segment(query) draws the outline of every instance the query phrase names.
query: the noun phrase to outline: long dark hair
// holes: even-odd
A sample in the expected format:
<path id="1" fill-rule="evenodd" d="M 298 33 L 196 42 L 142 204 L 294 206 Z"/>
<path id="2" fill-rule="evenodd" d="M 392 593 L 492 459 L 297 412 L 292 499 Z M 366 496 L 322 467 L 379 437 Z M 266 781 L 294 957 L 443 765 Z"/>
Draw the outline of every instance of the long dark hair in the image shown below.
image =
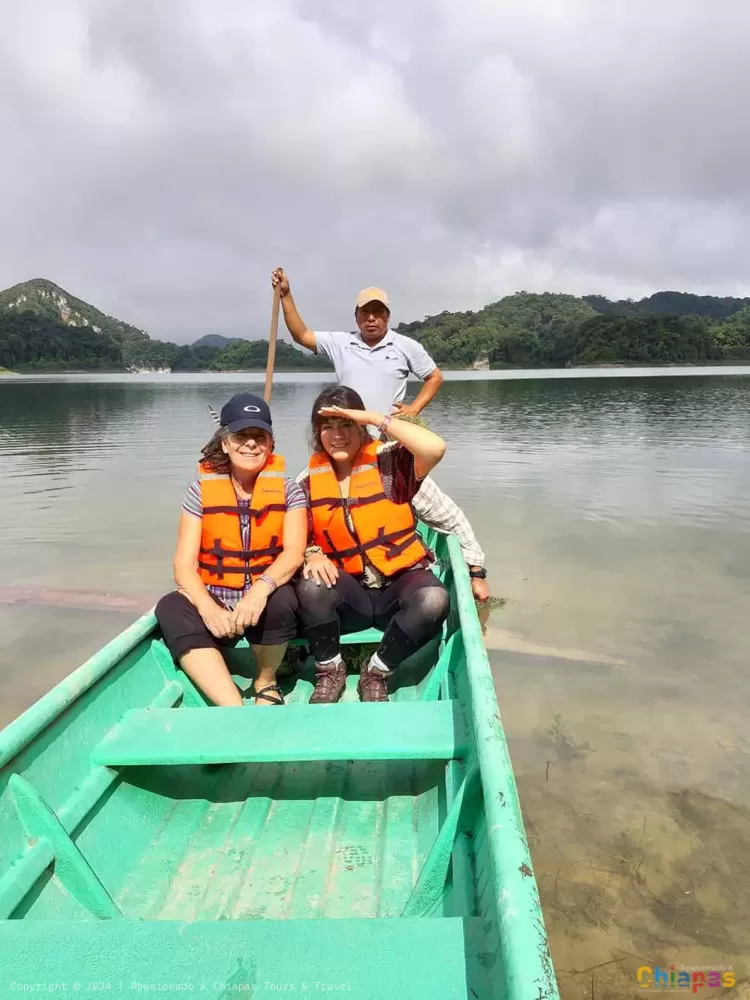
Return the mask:
<path id="1" fill-rule="evenodd" d="M 316 399 L 312 407 L 311 420 L 311 445 L 313 453 L 325 451 L 321 438 L 321 427 L 327 418 L 322 416 L 317 412 L 322 407 L 337 406 L 347 409 L 365 410 L 364 404 L 359 394 L 348 386 L 338 385 L 323 390 Z M 363 444 L 371 439 L 366 427 L 359 426 L 360 437 Z"/>

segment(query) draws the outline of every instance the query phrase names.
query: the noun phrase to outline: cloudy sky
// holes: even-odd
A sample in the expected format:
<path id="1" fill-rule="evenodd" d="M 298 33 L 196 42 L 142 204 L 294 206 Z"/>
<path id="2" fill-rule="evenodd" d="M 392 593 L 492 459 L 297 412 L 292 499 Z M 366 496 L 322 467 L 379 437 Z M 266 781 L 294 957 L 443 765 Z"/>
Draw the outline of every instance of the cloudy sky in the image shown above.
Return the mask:
<path id="1" fill-rule="evenodd" d="M 750 138 L 747 103 L 750 86 L 750 14 L 745 0 L 382 0 L 377 4 L 323 0 L 25 0 L 4 7 L 0 65 L 0 288 L 31 277 L 49 277 L 83 299 L 164 339 L 187 341 L 210 331 L 239 336 L 266 336 L 271 304 L 270 269 L 285 266 L 307 325 L 323 329 L 350 328 L 353 298 L 361 285 L 378 284 L 390 290 L 395 323 L 447 309 L 472 309 L 520 289 L 639 297 L 664 287 L 718 294 L 750 294 Z"/>

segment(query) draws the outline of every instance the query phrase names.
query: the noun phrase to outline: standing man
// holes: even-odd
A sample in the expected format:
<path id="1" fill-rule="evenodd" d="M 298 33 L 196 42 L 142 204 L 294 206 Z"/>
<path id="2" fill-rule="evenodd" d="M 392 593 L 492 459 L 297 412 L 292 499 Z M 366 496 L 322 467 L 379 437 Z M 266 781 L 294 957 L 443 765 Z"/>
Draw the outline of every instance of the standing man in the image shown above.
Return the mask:
<path id="1" fill-rule="evenodd" d="M 327 357 L 333 364 L 339 384 L 346 385 L 358 392 L 367 408 L 382 413 L 392 413 L 402 417 L 418 415 L 436 395 L 443 381 L 443 376 L 434 361 L 417 341 L 393 331 L 389 328 L 390 312 L 388 296 L 382 289 L 371 287 L 362 290 L 355 300 L 355 318 L 358 332 L 315 332 L 309 329 L 300 316 L 291 294 L 289 282 L 282 268 L 277 268 L 272 275 L 272 286 L 279 289 L 286 326 L 295 342 L 314 353 Z M 403 403 L 409 372 L 424 382 L 414 402 Z"/>
<path id="2" fill-rule="evenodd" d="M 355 302 L 355 318 L 359 333 L 315 332 L 309 329 L 300 316 L 291 294 L 289 281 L 281 267 L 272 272 L 272 285 L 279 288 L 285 323 L 294 341 L 314 353 L 324 355 L 333 363 L 338 383 L 354 389 L 361 396 L 366 408 L 382 413 L 392 413 L 401 417 L 416 416 L 434 398 L 443 382 L 443 376 L 434 361 L 417 341 L 389 329 L 390 312 L 388 298 L 383 290 L 372 287 L 361 290 Z M 469 570 L 473 594 L 479 603 L 486 603 L 490 595 L 484 554 L 464 513 L 428 475 L 411 503 L 415 514 L 440 533 L 457 535 Z M 413 403 L 403 403 L 410 371 L 425 382 Z M 371 428 L 371 433 L 376 437 L 377 429 Z"/>

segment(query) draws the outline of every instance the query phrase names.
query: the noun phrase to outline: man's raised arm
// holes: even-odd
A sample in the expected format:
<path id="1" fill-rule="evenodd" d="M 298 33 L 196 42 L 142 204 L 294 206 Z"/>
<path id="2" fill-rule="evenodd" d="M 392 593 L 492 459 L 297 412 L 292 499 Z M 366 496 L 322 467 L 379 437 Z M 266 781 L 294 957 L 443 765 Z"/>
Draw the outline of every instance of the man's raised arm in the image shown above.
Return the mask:
<path id="1" fill-rule="evenodd" d="M 288 279 L 282 268 L 276 268 L 272 274 L 272 286 L 279 289 L 285 324 L 294 341 L 312 352 L 317 354 L 317 343 L 315 333 L 306 326 L 299 313 L 292 297 Z"/>

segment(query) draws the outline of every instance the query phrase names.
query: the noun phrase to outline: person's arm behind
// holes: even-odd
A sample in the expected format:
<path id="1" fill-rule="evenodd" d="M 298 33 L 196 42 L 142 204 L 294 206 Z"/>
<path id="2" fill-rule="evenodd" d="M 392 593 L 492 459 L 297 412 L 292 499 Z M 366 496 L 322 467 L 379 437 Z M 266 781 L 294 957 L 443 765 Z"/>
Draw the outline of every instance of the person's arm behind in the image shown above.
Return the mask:
<path id="1" fill-rule="evenodd" d="M 459 541 L 463 555 L 468 567 L 480 569 L 485 566 L 485 555 L 477 539 L 467 516 L 451 497 L 444 493 L 430 477 L 425 477 L 421 487 L 412 502 L 413 509 L 419 518 L 428 526 L 434 528 L 438 533 L 446 535 L 455 534 Z"/>
<path id="2" fill-rule="evenodd" d="M 447 535 L 454 534 L 458 539 L 464 559 L 470 572 L 474 570 L 485 570 L 485 555 L 475 535 L 469 519 L 460 507 L 446 494 L 437 485 L 430 477 L 425 477 L 420 489 L 412 501 L 412 508 L 419 519 L 439 533 Z M 490 596 L 490 588 L 487 580 L 473 575 L 471 581 L 472 592 L 478 601 L 486 602 Z"/>

